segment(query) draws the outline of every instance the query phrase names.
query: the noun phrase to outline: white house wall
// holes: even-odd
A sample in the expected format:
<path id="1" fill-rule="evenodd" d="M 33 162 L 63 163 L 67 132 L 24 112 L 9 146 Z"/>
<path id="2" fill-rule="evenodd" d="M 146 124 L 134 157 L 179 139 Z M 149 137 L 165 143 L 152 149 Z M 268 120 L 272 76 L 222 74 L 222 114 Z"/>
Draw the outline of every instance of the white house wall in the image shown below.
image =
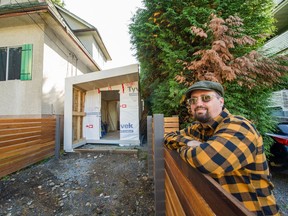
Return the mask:
<path id="1" fill-rule="evenodd" d="M 77 30 L 81 30 L 89 28 L 92 28 L 90 32 L 88 34 L 79 32 L 77 33 L 76 34 L 78 38 L 90 54 L 95 61 L 100 67 L 104 67 L 104 66 L 106 62 L 105 57 L 104 57 L 102 52 L 98 46 L 94 37 L 93 38 L 92 30 L 94 27 L 87 23 L 86 23 L 87 25 L 85 25 L 74 17 L 68 16 L 64 13 L 61 13 L 65 20 L 73 31 Z M 93 31 L 97 31 L 96 29 Z M 82 20 L 83 21 L 85 22 L 86 21 Z"/>
<path id="2" fill-rule="evenodd" d="M 43 46 L 43 33 L 40 28 L 42 26 L 30 25 L 25 25 L 24 27 L 20 26 L 5 28 L 0 28 L 0 47 L 4 47 L 11 46 L 27 44 L 33 44 L 33 55 L 32 76 L 32 80 L 23 81 L 19 80 L 15 80 L 1 81 L 0 84 L 0 98 L 1 102 L 0 111 L 0 115 L 41 115 L 41 103 L 42 73 L 38 73 L 42 71 L 42 62 L 43 54 L 42 56 Z"/>
<path id="3" fill-rule="evenodd" d="M 38 25 L 34 24 L 21 26 L 5 27 L 0 28 L 0 47 L 19 46 L 25 44 L 33 44 L 32 76 L 32 80 L 20 81 L 22 80 L 16 80 L 0 81 L 0 92 L 6 92 L 0 95 L 1 104 L 0 109 L 0 115 L 29 115 L 62 114 L 64 113 L 64 92 L 65 78 L 67 77 L 79 75 L 90 71 L 86 65 L 82 62 L 62 44 L 48 28 L 38 23 Z"/>
<path id="4" fill-rule="evenodd" d="M 100 49 L 96 43 L 95 40 L 92 35 L 79 35 L 78 37 L 81 42 L 91 55 L 95 61 L 99 64 L 100 67 L 104 67 L 105 63 L 105 61 L 103 55 L 100 51 Z"/>
<path id="5" fill-rule="evenodd" d="M 64 102 L 65 82 L 65 78 L 68 77 L 80 75 L 89 72 L 89 69 L 70 51 L 55 37 L 53 37 L 53 33 L 46 27 L 45 34 L 45 40 L 43 54 L 44 52 L 43 65 L 43 87 L 42 91 L 43 95 L 42 104 L 42 114 L 64 114 Z"/>

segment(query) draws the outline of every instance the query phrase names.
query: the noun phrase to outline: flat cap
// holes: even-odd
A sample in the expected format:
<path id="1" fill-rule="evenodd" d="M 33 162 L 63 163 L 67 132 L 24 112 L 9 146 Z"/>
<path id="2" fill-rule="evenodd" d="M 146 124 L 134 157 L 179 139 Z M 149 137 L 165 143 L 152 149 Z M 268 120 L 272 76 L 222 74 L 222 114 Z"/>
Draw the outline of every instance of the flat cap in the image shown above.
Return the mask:
<path id="1" fill-rule="evenodd" d="M 187 89 L 186 93 L 186 97 L 189 98 L 192 92 L 192 91 L 197 90 L 213 90 L 215 91 L 223 97 L 224 95 L 224 90 L 221 84 L 217 82 L 207 81 L 200 81 L 195 83 Z"/>

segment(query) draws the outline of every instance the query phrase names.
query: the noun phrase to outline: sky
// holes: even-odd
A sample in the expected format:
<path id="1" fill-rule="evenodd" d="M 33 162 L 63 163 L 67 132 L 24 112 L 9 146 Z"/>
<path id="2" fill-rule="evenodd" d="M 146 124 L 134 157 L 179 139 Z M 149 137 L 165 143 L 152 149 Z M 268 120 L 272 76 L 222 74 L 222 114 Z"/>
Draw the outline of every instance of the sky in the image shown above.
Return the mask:
<path id="1" fill-rule="evenodd" d="M 64 0 L 65 4 L 65 8 L 74 14 L 96 27 L 113 61 L 108 62 L 103 69 L 107 69 L 117 67 L 138 63 L 136 59 L 133 55 L 132 46 L 130 43 L 130 38 L 128 26 L 130 22 L 131 17 L 135 14 L 136 10 L 142 6 L 141 0 L 72 0 Z"/>

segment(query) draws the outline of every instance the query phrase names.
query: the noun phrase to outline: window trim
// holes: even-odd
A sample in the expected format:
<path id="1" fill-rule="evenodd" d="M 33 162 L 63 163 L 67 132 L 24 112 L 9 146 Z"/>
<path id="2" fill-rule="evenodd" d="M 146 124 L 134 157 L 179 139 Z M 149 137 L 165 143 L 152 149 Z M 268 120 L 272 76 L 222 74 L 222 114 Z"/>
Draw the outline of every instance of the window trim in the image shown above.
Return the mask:
<path id="1" fill-rule="evenodd" d="M 14 46 L 1 47 L 2 49 L 6 49 L 6 57 L 5 80 L 1 80 L 1 81 L 18 80 L 24 81 L 31 80 L 32 80 L 32 76 L 33 56 L 33 44 L 22 44 L 24 45 Z M 9 79 L 9 61 L 11 61 L 10 54 L 10 49 L 14 49 L 12 48 L 21 48 L 20 63 L 19 61 L 20 66 L 19 75 L 19 79 Z M 18 70 L 15 72 L 18 73 Z M 17 61 L 18 63 L 18 58 Z"/>

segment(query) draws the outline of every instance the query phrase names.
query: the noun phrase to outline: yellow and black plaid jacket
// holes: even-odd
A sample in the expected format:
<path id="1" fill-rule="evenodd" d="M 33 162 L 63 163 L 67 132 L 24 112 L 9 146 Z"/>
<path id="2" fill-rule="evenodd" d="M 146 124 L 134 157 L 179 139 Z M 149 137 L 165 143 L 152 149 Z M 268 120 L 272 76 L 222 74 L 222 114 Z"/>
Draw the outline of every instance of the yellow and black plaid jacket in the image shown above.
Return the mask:
<path id="1" fill-rule="evenodd" d="M 189 127 L 180 131 L 169 133 L 165 136 L 165 145 L 171 149 L 177 149 L 183 159 L 192 166 L 198 168 L 201 172 L 209 174 L 213 178 L 227 191 L 233 195 L 244 204 L 246 208 L 257 215 L 279 215 L 275 199 L 272 193 L 273 186 L 269 169 L 264 152 L 262 137 L 253 125 L 253 124 L 243 117 L 231 115 L 227 109 L 224 109 L 221 114 L 208 124 L 202 124 L 195 122 Z M 186 145 L 190 140 L 197 140 L 201 142 L 200 146 L 192 148 Z"/>

